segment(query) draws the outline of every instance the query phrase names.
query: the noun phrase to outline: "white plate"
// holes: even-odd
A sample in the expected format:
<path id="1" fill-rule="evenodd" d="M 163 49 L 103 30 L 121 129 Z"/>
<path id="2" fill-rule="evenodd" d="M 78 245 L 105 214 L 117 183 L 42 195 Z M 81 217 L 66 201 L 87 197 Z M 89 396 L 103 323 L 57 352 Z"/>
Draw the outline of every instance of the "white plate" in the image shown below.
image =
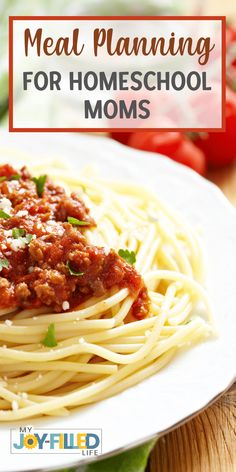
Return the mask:
<path id="1" fill-rule="evenodd" d="M 96 163 L 104 177 L 129 179 L 151 188 L 172 207 L 177 209 L 194 224 L 202 227 L 208 262 L 208 288 L 215 310 L 215 317 L 219 331 L 219 338 L 200 344 L 177 356 L 169 366 L 150 378 L 118 395 L 91 406 L 85 407 L 65 418 L 30 420 L 30 424 L 50 428 L 102 428 L 103 436 L 103 454 L 110 454 L 116 451 L 139 444 L 157 434 L 161 434 L 178 424 L 205 407 L 234 381 L 236 371 L 235 367 L 236 297 L 236 212 L 216 187 L 190 170 L 163 157 L 130 149 L 104 138 L 85 135 L 57 134 L 5 134 L 1 132 L 0 143 L 0 158 L 2 162 L 18 155 L 22 161 L 25 155 L 31 153 L 32 161 L 40 157 L 61 157 L 73 163 L 74 170 L 89 163 Z M 7 472 L 70 466 L 77 462 L 76 455 L 49 455 L 13 455 L 9 453 L 10 439 L 10 429 L 14 425 L 2 425 L 0 431 L 1 471 Z"/>

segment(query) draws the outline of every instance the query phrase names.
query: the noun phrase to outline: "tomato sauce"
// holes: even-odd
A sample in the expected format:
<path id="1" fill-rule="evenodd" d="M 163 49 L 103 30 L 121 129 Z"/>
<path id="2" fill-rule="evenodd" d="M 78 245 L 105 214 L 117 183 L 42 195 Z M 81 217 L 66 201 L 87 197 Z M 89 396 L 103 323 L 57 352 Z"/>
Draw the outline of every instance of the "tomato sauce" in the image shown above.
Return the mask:
<path id="1" fill-rule="evenodd" d="M 147 290 L 142 279 L 133 266 L 125 262 L 115 251 L 91 245 L 87 242 L 83 232 L 86 227 L 96 225 L 83 201 L 79 197 L 77 193 L 72 193 L 69 197 L 63 188 L 55 185 L 44 175 L 45 181 L 39 185 L 39 181 L 33 179 L 25 167 L 18 172 L 9 165 L 0 166 L 0 309 L 12 307 L 25 308 L 32 308 L 46 306 L 58 312 L 76 308 L 81 302 L 92 296 L 102 296 L 110 289 L 116 286 L 120 288 L 127 287 L 136 298 L 132 308 L 132 313 L 135 318 L 143 318 L 147 315 L 149 306 Z M 67 221 L 69 216 L 83 222 L 84 226 L 76 226 Z"/>

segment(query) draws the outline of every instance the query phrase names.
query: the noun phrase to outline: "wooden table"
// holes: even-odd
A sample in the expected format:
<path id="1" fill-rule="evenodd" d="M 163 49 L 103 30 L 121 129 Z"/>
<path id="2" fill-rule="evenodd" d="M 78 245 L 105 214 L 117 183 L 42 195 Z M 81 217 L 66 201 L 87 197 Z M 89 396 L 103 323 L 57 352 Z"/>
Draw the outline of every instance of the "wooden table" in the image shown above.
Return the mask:
<path id="1" fill-rule="evenodd" d="M 211 406 L 193 419 L 165 436 L 159 440 L 150 457 L 147 472 L 236 472 L 236 382 L 230 390 Z M 236 207 L 236 162 L 235 165 L 220 171 L 211 172 L 207 177 L 216 183 Z"/>

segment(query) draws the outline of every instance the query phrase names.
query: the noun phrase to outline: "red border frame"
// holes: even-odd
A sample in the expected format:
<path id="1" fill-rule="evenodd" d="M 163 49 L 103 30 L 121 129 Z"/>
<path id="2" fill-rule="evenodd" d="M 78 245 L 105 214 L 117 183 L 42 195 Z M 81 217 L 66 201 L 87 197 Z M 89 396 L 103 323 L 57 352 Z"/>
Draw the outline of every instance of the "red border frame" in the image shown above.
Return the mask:
<path id="1" fill-rule="evenodd" d="M 221 38 L 222 46 L 222 60 L 221 64 L 222 72 L 222 124 L 221 128 L 142 128 L 142 131 L 152 131 L 156 130 L 165 131 L 194 131 L 198 132 L 202 131 L 213 132 L 225 132 L 225 114 L 226 92 L 226 16 L 176 16 L 171 16 L 9 16 L 9 132 L 129 132 L 141 130 L 139 128 L 14 128 L 13 123 L 13 21 L 50 20 L 77 20 L 81 21 L 88 20 L 160 20 L 164 21 L 173 20 L 220 20 L 222 23 L 222 34 Z"/>

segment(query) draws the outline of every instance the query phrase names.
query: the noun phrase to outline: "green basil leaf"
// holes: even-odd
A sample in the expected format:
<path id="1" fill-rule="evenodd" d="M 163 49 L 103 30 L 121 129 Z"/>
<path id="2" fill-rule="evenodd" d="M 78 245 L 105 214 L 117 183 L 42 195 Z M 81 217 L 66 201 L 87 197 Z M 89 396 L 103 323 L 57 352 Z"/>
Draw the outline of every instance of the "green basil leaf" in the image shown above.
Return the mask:
<path id="1" fill-rule="evenodd" d="M 11 216 L 2 210 L 0 210 L 0 218 L 7 219 L 11 218 Z"/>
<path id="2" fill-rule="evenodd" d="M 20 174 L 15 174 L 11 175 L 11 176 L 7 178 L 6 176 L 0 176 L 0 182 L 2 182 L 6 180 L 19 180 L 21 178 Z"/>
<path id="3" fill-rule="evenodd" d="M 127 250 L 121 249 L 118 252 L 119 256 L 123 259 L 128 263 L 132 265 L 136 262 L 136 255 L 134 251 L 130 251 L 126 249 Z"/>
<path id="4" fill-rule="evenodd" d="M 21 178 L 20 174 L 13 174 L 10 178 L 10 180 L 19 180 Z"/>
<path id="5" fill-rule="evenodd" d="M 12 231 L 12 235 L 14 239 L 18 239 L 20 237 L 24 236 L 26 232 L 24 229 L 18 228 L 13 228 Z"/>
<path id="6" fill-rule="evenodd" d="M 45 337 L 42 341 L 42 344 L 47 347 L 53 347 L 57 346 L 57 342 L 55 334 L 55 327 L 54 323 L 51 323 L 48 327 L 47 332 Z"/>
<path id="7" fill-rule="evenodd" d="M 0 272 L 1 272 L 3 268 L 8 268 L 9 266 L 9 262 L 6 258 L 2 258 L 1 260 L 0 258 Z"/>
<path id="8" fill-rule="evenodd" d="M 67 267 L 69 271 L 70 275 L 79 276 L 85 275 L 84 274 L 84 272 L 78 272 L 74 270 L 71 266 L 71 262 L 69 260 L 67 263 Z"/>
<path id="9" fill-rule="evenodd" d="M 38 177 L 34 177 L 31 179 L 35 182 L 38 196 L 41 197 L 43 193 L 45 184 L 46 183 L 47 175 L 42 175 L 37 178 Z"/>
<path id="10" fill-rule="evenodd" d="M 78 226 L 86 226 L 90 225 L 90 223 L 86 221 L 83 221 L 73 217 L 68 216 L 67 219 L 68 222 L 73 225 Z"/>

